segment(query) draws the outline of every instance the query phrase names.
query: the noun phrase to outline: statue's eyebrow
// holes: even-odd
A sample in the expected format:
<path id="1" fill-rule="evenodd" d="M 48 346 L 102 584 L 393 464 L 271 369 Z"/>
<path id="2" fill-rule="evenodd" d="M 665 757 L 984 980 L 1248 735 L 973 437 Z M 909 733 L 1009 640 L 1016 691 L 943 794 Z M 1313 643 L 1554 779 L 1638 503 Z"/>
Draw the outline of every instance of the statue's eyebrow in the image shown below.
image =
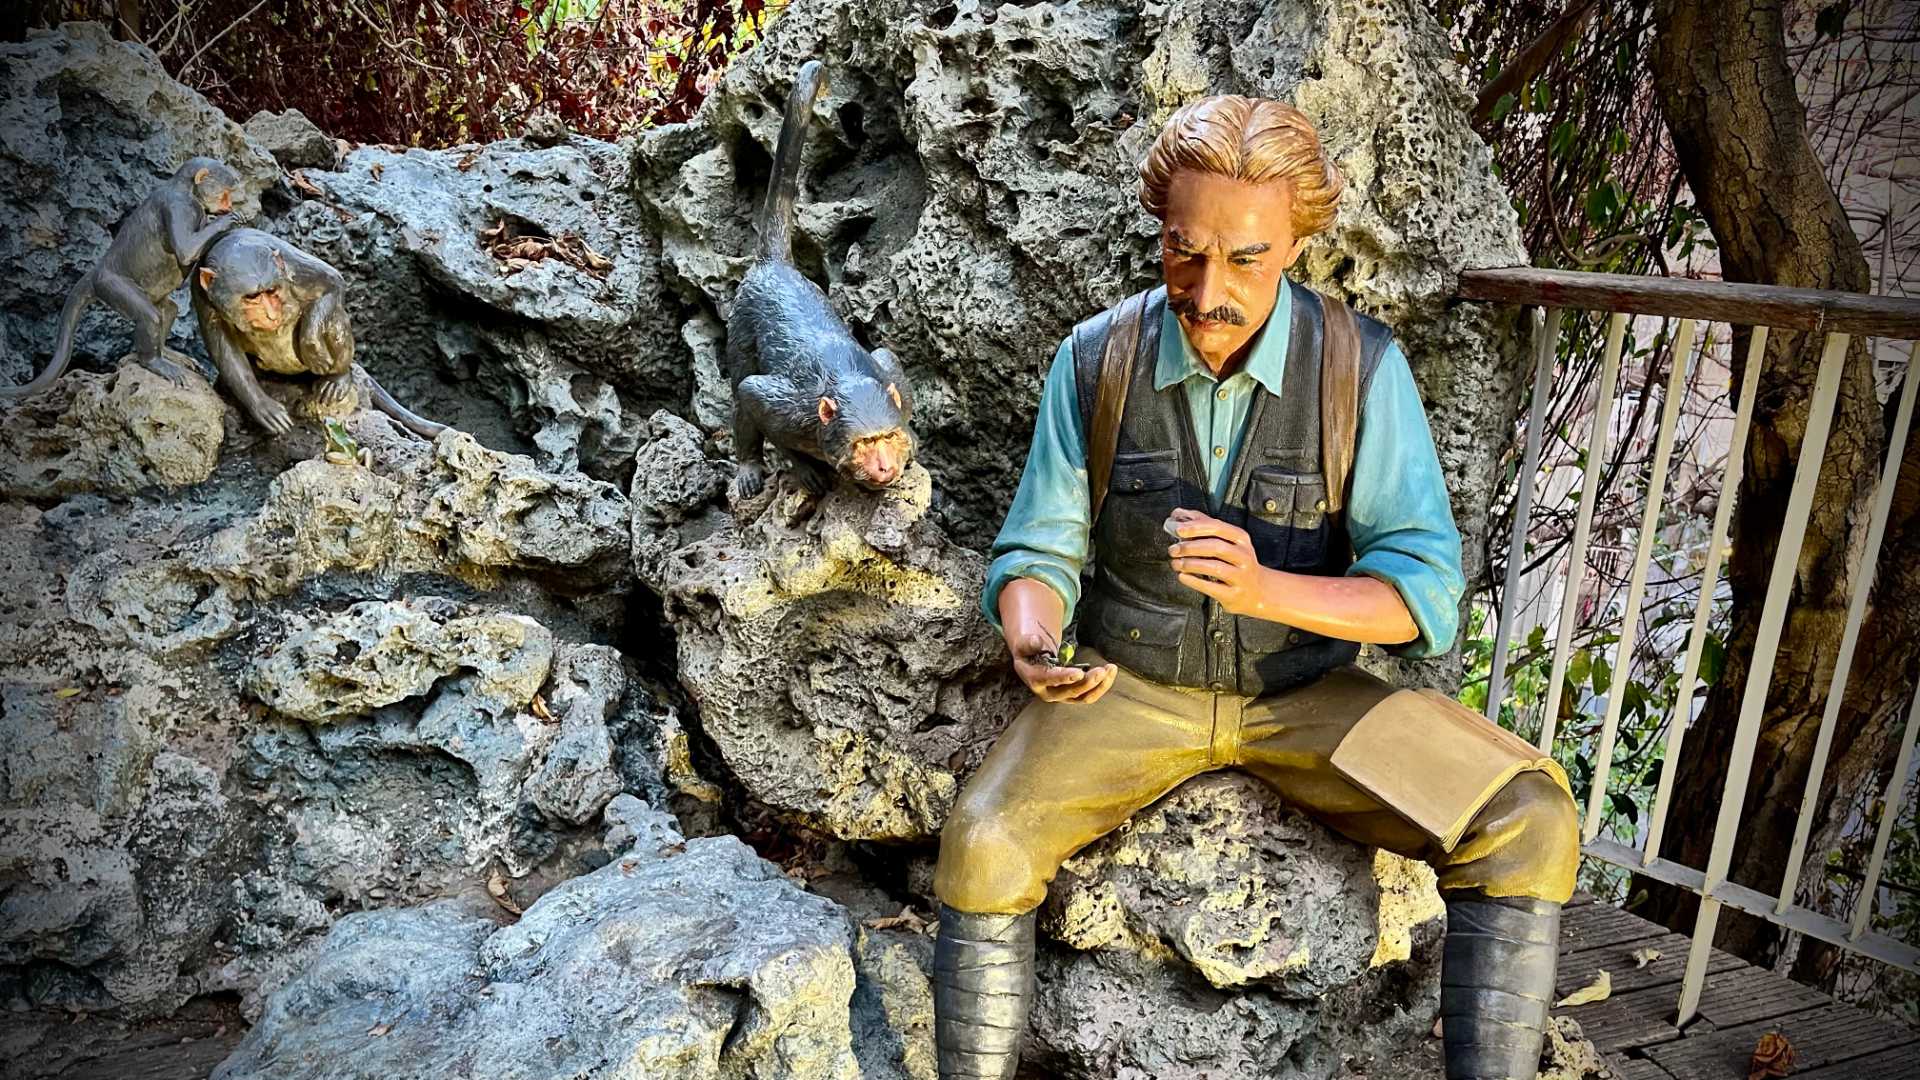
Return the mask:
<path id="1" fill-rule="evenodd" d="M 1177 229 L 1169 228 L 1168 236 L 1175 246 L 1184 250 L 1195 251 L 1199 250 L 1199 246 L 1193 242 Z"/>
<path id="2" fill-rule="evenodd" d="M 1234 258 L 1251 256 L 1261 254 L 1270 250 L 1271 244 L 1264 242 L 1260 242 L 1234 250 L 1231 254 Z"/>

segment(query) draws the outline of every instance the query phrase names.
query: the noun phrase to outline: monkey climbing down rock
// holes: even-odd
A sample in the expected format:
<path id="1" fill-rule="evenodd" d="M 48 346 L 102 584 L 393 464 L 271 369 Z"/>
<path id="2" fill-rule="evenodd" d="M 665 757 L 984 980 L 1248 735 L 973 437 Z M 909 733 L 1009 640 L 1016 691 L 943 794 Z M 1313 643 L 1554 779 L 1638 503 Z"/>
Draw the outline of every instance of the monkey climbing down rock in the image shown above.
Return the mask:
<path id="1" fill-rule="evenodd" d="M 824 494 L 836 474 L 868 489 L 885 488 L 901 478 L 916 450 L 910 427 L 912 395 L 900 363 L 887 349 L 865 350 L 830 306 L 824 292 L 792 266 L 791 232 L 802 146 L 814 104 L 825 88 L 824 71 L 819 61 L 809 61 L 799 70 L 783 122 L 770 185 L 758 219 L 759 258 L 739 285 L 728 322 L 726 354 L 735 390 L 734 441 L 739 495 L 751 499 L 765 484 L 764 443 L 769 440 L 787 452 L 796 479 L 813 495 Z"/>

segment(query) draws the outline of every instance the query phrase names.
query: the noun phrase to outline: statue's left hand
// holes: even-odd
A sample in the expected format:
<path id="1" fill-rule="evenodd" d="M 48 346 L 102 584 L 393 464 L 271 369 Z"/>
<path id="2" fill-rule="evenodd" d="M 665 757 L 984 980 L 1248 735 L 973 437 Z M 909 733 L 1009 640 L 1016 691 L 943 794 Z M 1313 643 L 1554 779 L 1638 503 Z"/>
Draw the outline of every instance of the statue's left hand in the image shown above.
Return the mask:
<path id="1" fill-rule="evenodd" d="M 1212 597 L 1230 614 L 1263 618 L 1263 594 L 1273 572 L 1259 563 L 1247 531 L 1195 510 L 1175 509 L 1172 520 L 1181 540 L 1168 548 L 1171 563 L 1181 584 Z"/>

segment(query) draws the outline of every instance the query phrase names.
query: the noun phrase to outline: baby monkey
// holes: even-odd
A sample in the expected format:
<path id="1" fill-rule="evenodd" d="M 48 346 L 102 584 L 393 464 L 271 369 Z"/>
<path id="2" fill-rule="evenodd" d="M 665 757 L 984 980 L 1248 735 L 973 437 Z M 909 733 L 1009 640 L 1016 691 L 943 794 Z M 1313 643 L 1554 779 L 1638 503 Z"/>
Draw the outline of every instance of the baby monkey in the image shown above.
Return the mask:
<path id="1" fill-rule="evenodd" d="M 802 147 L 814 104 L 826 86 L 821 63 L 811 60 L 799 70 L 783 121 L 770 185 L 758 220 L 759 260 L 741 280 L 728 321 L 727 356 L 735 388 L 734 433 L 740 495 L 751 499 L 765 484 L 764 443 L 768 438 L 788 452 L 797 479 L 813 495 L 824 494 L 836 473 L 867 489 L 881 489 L 900 479 L 916 449 L 910 430 L 912 397 L 900 362 L 886 349 L 865 350 L 831 308 L 824 293 L 792 266 L 791 229 Z"/>
<path id="2" fill-rule="evenodd" d="M 222 162 L 199 156 L 186 161 L 167 182 L 153 191 L 120 223 L 104 256 L 70 290 L 62 313 L 52 361 L 41 375 L 22 387 L 0 388 L 0 401 L 36 395 L 53 384 L 68 368 L 78 323 L 88 303 L 98 299 L 134 323 L 134 355 L 143 366 L 178 385 L 186 380 L 183 370 L 164 355 L 166 336 L 179 311 L 169 295 L 181 285 L 189 268 L 215 238 L 236 225 L 231 215 L 233 195 L 242 183 L 238 174 Z"/>

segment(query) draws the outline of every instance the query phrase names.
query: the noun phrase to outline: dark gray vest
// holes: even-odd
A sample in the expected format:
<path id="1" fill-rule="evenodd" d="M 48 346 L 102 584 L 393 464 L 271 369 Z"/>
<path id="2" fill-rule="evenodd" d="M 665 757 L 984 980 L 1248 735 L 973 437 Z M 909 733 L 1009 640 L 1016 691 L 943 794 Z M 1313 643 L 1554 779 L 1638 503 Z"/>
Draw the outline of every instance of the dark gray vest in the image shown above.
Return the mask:
<path id="1" fill-rule="evenodd" d="M 1277 397 L 1256 388 L 1222 505 L 1212 506 L 1205 467 L 1183 384 L 1156 391 L 1153 385 L 1165 299 L 1164 287 L 1149 292 L 1105 502 L 1092 531 L 1091 581 L 1085 584 L 1078 620 L 1078 638 L 1108 658 L 1155 682 L 1260 696 L 1301 685 L 1355 659 L 1359 645 L 1265 620 L 1231 615 L 1205 595 L 1181 585 L 1170 565 L 1162 523 L 1176 506 L 1200 510 L 1247 530 L 1263 566 L 1304 574 L 1341 575 L 1353 561 L 1343 514 L 1329 514 L 1321 456 L 1320 390 L 1322 306 L 1316 291 L 1293 286 L 1290 338 L 1281 392 Z M 1090 431 L 1103 345 L 1115 308 L 1075 326 L 1073 348 L 1083 429 Z M 1385 325 L 1359 313 L 1361 427 L 1369 383 L 1392 334 Z"/>

